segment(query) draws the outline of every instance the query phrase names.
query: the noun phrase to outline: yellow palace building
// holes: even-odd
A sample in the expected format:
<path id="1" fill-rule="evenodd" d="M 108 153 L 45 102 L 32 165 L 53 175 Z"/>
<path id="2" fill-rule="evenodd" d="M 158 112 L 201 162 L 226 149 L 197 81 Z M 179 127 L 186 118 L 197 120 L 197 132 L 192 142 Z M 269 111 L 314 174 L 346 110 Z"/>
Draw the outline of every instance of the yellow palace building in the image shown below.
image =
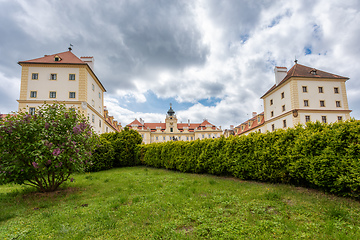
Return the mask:
<path id="1" fill-rule="evenodd" d="M 63 103 L 69 108 L 79 109 L 88 118 L 96 133 L 112 132 L 119 131 L 121 126 L 109 116 L 104 106 L 104 93 L 106 90 L 94 72 L 94 57 L 83 57 L 79 58 L 73 54 L 70 47 L 68 51 L 50 55 L 46 55 L 43 57 L 25 61 L 17 62 L 22 66 L 21 77 L 21 83 L 19 105 L 19 111 L 27 111 L 31 114 L 34 114 L 37 108 L 45 103 L 51 104 L 55 102 L 59 102 Z"/>
<path id="2" fill-rule="evenodd" d="M 164 123 L 145 123 L 141 118 L 140 121 L 136 119 L 126 126 L 133 129 L 140 133 L 143 139 L 143 143 L 165 142 L 170 141 L 190 141 L 198 139 L 214 138 L 218 138 L 222 135 L 222 131 L 220 127 L 219 128 L 205 120 L 201 123 L 190 123 L 190 119 L 187 123 L 179 123 L 170 103 L 170 108 L 167 113 Z"/>

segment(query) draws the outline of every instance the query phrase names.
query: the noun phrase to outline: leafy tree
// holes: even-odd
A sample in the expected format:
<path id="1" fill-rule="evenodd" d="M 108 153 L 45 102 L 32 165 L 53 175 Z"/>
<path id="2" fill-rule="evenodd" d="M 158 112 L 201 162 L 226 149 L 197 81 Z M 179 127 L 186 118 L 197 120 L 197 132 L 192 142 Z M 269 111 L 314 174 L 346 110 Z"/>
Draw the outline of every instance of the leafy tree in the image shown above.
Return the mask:
<path id="1" fill-rule="evenodd" d="M 136 150 L 138 145 L 142 143 L 142 138 L 140 134 L 136 131 L 125 127 L 123 131 L 119 132 L 102 134 L 102 137 L 106 139 L 111 142 L 115 153 L 114 162 L 114 167 L 134 166 L 140 164 L 140 162 L 137 156 L 137 152 Z"/>
<path id="2" fill-rule="evenodd" d="M 52 104 L 54 105 L 43 104 L 33 116 L 27 113 L 20 113 L 0 120 L 0 184 L 11 182 L 28 185 L 32 186 L 43 192 L 55 191 L 63 182 L 67 181 L 72 173 L 83 170 L 86 164 L 90 164 L 91 150 L 94 145 L 93 141 L 97 138 L 93 136 L 92 129 L 85 118 L 78 112 L 66 109 L 65 105 L 61 104 Z"/>

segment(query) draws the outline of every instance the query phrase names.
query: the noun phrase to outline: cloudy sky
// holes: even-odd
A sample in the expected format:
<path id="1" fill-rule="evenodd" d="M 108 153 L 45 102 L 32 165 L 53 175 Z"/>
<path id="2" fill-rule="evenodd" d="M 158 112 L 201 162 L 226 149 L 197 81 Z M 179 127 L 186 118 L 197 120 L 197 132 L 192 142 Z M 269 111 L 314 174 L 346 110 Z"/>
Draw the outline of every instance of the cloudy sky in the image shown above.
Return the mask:
<path id="1" fill-rule="evenodd" d="M 347 83 L 348 99 L 352 117 L 360 119 L 360 0 L 286 0 L 282 1 L 270 0 L 186 0 L 182 1 L 156 0 L 109 1 L 93 0 L 62 1 L 48 0 L 0 0 L 0 113 L 7 113 L 17 110 L 19 94 L 21 69 L 17 62 L 66 51 L 70 43 L 74 45 L 73 53 L 78 56 L 95 56 L 95 72 L 107 90 L 105 104 L 111 113 L 124 126 L 136 118 L 142 118 L 147 122 L 162 122 L 171 102 L 180 121 L 200 122 L 206 118 L 212 123 L 227 128 L 231 125 L 237 125 L 249 118 L 253 111 L 261 112 L 263 108 L 261 97 L 274 83 L 274 66 L 293 67 L 295 56 L 300 64 L 351 78 Z"/>

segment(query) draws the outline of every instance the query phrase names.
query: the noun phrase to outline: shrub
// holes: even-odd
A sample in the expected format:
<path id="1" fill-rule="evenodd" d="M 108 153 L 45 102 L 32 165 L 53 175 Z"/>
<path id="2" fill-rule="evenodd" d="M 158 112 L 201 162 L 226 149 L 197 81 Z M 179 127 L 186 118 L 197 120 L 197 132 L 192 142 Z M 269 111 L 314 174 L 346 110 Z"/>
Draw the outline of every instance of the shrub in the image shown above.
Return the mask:
<path id="1" fill-rule="evenodd" d="M 110 141 L 103 136 L 101 134 L 98 142 L 95 147 L 91 160 L 91 165 L 88 165 L 88 166 L 85 171 L 94 172 L 111 169 L 114 165 L 114 161 L 115 155 L 114 149 Z"/>
<path id="2" fill-rule="evenodd" d="M 54 191 L 64 182 L 68 180 L 71 174 L 77 171 L 82 171 L 89 162 L 94 139 L 91 127 L 83 116 L 74 111 L 67 110 L 65 106 L 60 104 L 55 104 L 51 105 L 43 104 L 33 116 L 26 113 L 19 113 L 13 116 L 0 120 L 0 137 L 1 141 L 0 150 L 0 183 L 6 183 L 11 182 L 33 186 L 43 192 L 50 191 Z"/>
<path id="3" fill-rule="evenodd" d="M 306 126 L 299 125 L 294 128 L 264 133 L 252 133 L 247 136 L 232 137 L 226 138 L 197 140 L 189 142 L 176 142 L 156 143 L 139 146 L 138 155 L 143 165 L 154 167 L 172 169 L 184 172 L 203 173 L 232 176 L 242 179 L 278 183 L 287 183 L 316 188 L 343 196 L 360 197 L 360 121 L 351 120 L 351 121 L 328 124 L 323 124 L 318 122 L 305 124 Z"/>
<path id="4" fill-rule="evenodd" d="M 137 131 L 133 130 L 129 130 L 126 126 L 123 131 L 119 132 L 109 133 L 102 134 L 102 137 L 110 142 L 114 150 L 114 158 L 113 167 L 134 166 L 140 164 L 139 158 L 137 156 L 136 150 L 138 145 L 142 143 L 142 137 Z"/>

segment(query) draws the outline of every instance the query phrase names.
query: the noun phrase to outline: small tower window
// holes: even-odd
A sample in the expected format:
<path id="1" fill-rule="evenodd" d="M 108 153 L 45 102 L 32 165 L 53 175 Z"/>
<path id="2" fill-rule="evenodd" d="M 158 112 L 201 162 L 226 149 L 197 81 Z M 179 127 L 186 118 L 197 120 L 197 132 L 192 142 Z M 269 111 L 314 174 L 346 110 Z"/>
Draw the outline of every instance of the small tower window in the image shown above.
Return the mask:
<path id="1" fill-rule="evenodd" d="M 56 61 L 61 61 L 61 58 L 60 57 L 56 55 L 54 58 L 54 61 L 58 62 Z"/>

